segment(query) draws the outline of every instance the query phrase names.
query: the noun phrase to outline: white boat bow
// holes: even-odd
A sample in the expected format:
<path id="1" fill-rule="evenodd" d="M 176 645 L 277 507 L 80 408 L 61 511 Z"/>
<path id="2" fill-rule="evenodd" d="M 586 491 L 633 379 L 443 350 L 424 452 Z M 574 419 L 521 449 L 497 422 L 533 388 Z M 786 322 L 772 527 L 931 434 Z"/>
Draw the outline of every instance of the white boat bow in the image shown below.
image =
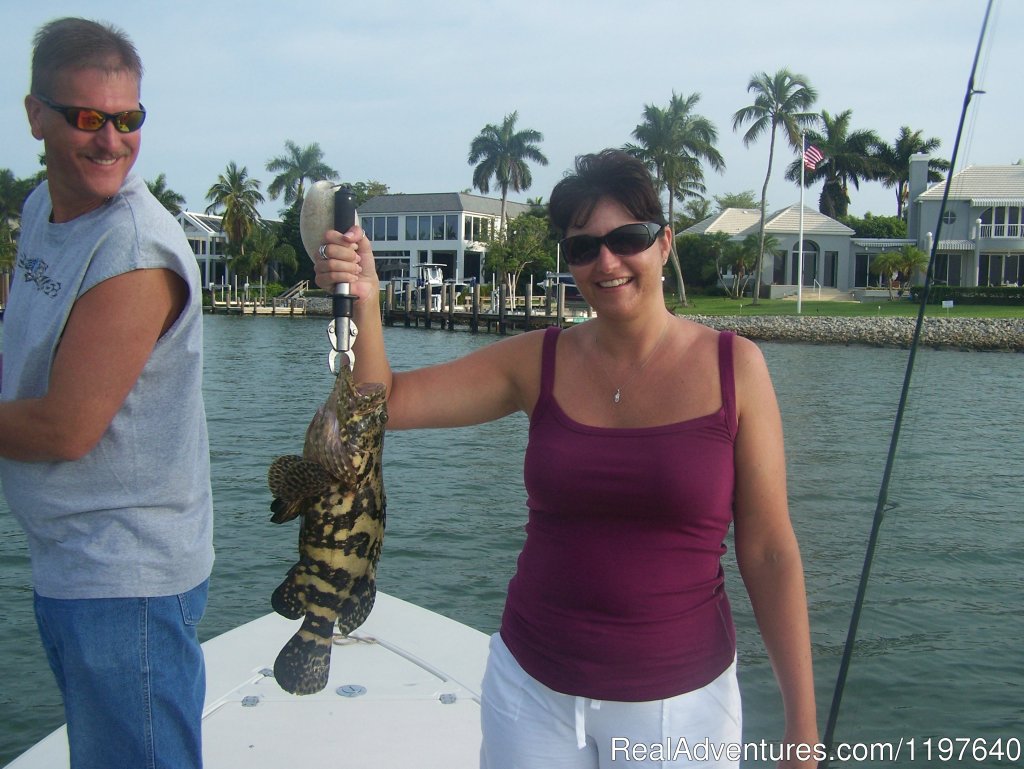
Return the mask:
<path id="1" fill-rule="evenodd" d="M 271 613 L 203 643 L 207 672 L 207 692 L 203 724 L 204 766 L 208 769 L 280 769 L 316 761 L 339 767 L 456 769 L 478 767 L 480 738 L 480 686 L 487 657 L 488 637 L 475 629 L 386 594 L 378 593 L 375 606 L 364 625 L 333 647 L 329 683 L 321 693 L 299 697 L 280 689 L 272 675 L 274 659 L 301 624 Z M 66 732 L 62 726 L 9 764 L 7 769 L 58 769 L 69 765 Z"/>

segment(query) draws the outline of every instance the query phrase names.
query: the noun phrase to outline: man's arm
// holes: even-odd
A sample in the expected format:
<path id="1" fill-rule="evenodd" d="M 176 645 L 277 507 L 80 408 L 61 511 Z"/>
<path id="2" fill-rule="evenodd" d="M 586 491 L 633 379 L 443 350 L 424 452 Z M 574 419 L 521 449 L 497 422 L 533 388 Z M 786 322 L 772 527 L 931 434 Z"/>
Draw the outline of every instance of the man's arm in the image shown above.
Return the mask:
<path id="1" fill-rule="evenodd" d="M 86 455 L 99 441 L 136 382 L 157 341 L 173 325 L 188 301 L 188 286 L 175 272 L 165 269 L 144 269 L 125 273 L 103 281 L 78 298 L 71 312 L 54 359 L 48 394 L 40 398 L 18 400 L 0 404 L 0 456 L 23 461 L 73 461 Z"/>

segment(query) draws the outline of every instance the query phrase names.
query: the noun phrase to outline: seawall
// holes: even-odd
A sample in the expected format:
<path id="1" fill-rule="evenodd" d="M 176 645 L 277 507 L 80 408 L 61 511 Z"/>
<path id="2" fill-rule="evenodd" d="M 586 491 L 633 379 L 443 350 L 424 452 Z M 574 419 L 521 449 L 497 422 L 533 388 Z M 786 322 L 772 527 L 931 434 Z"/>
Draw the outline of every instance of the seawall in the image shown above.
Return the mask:
<path id="1" fill-rule="evenodd" d="M 730 330 L 748 338 L 764 341 L 779 341 L 842 345 L 859 344 L 884 347 L 910 347 L 917 318 L 889 317 L 773 316 L 712 316 L 688 315 L 690 319 L 719 330 Z M 1024 318 L 989 319 L 925 317 L 920 344 L 934 348 L 963 350 L 1024 352 Z"/>

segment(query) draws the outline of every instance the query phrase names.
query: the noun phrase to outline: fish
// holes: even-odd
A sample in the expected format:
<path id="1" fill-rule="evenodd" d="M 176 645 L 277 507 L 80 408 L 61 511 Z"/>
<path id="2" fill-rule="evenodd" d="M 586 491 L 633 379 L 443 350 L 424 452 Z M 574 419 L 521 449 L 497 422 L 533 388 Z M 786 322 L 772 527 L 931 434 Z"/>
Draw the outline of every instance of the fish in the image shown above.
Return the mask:
<path id="1" fill-rule="evenodd" d="M 325 688 L 329 675 L 332 643 L 335 627 L 344 637 L 360 626 L 372 610 L 376 595 L 376 571 L 382 549 L 386 518 L 386 502 L 382 463 L 383 440 L 387 418 L 387 402 L 384 384 L 355 384 L 349 366 L 342 366 L 329 396 L 318 410 L 307 428 L 302 456 L 277 456 L 268 469 L 268 484 L 273 495 L 271 522 L 281 524 L 299 517 L 298 559 L 270 598 L 274 611 L 289 619 L 305 618 L 300 628 L 279 652 L 273 668 L 276 681 L 286 691 L 298 695 L 313 694 Z"/>

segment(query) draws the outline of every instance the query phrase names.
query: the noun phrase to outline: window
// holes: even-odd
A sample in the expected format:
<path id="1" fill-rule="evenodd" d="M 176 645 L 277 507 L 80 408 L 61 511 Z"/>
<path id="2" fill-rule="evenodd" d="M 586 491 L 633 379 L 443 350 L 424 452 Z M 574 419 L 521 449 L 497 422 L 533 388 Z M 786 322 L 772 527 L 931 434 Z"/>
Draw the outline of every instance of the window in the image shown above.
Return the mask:
<path id="1" fill-rule="evenodd" d="M 814 282 L 817 277 L 817 260 L 819 248 L 815 242 L 808 240 L 803 241 L 803 270 L 802 274 L 803 286 L 813 286 Z M 797 285 L 799 277 L 798 273 L 800 260 L 799 242 L 792 247 L 791 266 L 791 279 L 788 284 Z"/>
<path id="2" fill-rule="evenodd" d="M 937 253 L 935 259 L 934 279 L 936 284 L 940 285 L 961 286 L 961 254 Z"/>
<path id="3" fill-rule="evenodd" d="M 435 240 L 445 240 L 445 215 L 432 215 L 432 238 Z"/>
<path id="4" fill-rule="evenodd" d="M 418 240 L 431 240 L 431 216 L 419 216 L 418 219 L 419 223 L 418 230 Z"/>
<path id="5" fill-rule="evenodd" d="M 491 224 L 492 220 L 488 217 L 470 215 L 466 215 L 464 225 L 464 240 L 478 242 L 487 238 L 491 230 Z"/>
<path id="6" fill-rule="evenodd" d="M 951 225 L 955 223 L 957 219 L 957 214 L 953 211 L 948 210 L 944 212 L 942 219 L 943 224 L 947 225 Z"/>
<path id="7" fill-rule="evenodd" d="M 418 220 L 416 216 L 412 215 L 405 216 L 405 240 L 418 240 Z"/>
<path id="8" fill-rule="evenodd" d="M 1024 218 L 1022 218 L 1022 207 L 1016 206 L 998 206 L 985 210 L 980 217 L 982 223 L 980 236 L 984 238 L 1019 238 L 1024 237 Z"/>
<path id="9" fill-rule="evenodd" d="M 458 215 L 450 214 L 445 216 L 445 240 L 456 240 L 458 237 Z"/>

